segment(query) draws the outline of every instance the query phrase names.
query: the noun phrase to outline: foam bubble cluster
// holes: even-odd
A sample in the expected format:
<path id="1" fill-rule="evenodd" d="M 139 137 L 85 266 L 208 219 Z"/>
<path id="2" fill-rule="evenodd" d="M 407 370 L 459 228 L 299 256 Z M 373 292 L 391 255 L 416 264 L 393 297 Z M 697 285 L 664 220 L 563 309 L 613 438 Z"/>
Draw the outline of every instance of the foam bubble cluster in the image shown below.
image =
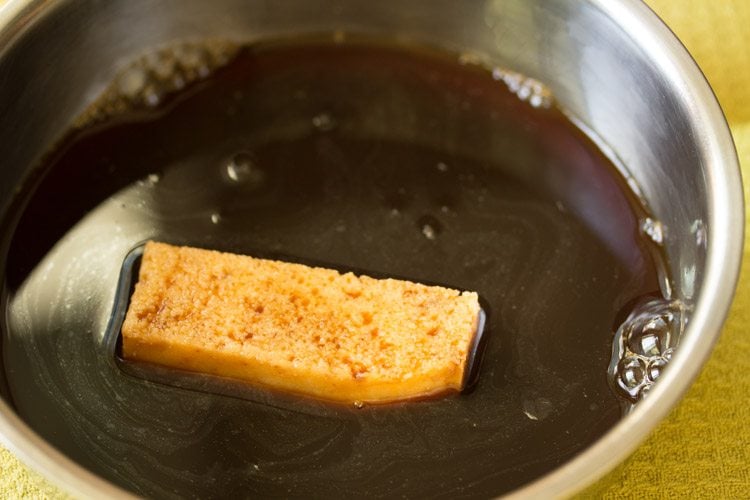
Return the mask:
<path id="1" fill-rule="evenodd" d="M 634 403 L 644 398 L 661 375 L 671 359 L 685 325 L 684 306 L 678 301 L 669 301 L 662 299 L 653 299 L 640 304 L 634 309 L 616 333 L 613 348 L 613 354 L 609 370 L 610 381 L 617 393 Z"/>
<path id="2" fill-rule="evenodd" d="M 528 103 L 535 108 L 550 108 L 554 102 L 554 97 L 552 92 L 549 87 L 537 80 L 517 72 L 513 71 L 493 65 L 489 59 L 484 56 L 473 53 L 467 52 L 459 55 L 458 62 L 462 65 L 469 65 L 478 66 L 490 70 L 493 79 L 504 83 L 510 91 L 514 94 L 521 100 Z"/>
<path id="3" fill-rule="evenodd" d="M 169 96 L 200 80 L 205 79 L 218 69 L 229 63 L 238 53 L 239 47 L 236 43 L 218 40 L 208 40 L 197 42 L 183 42 L 152 50 L 132 61 L 119 71 L 117 75 L 101 95 L 76 121 L 75 125 L 81 128 L 129 111 L 158 107 Z"/>
<path id="4" fill-rule="evenodd" d="M 660 221 L 649 218 L 645 218 L 641 223 L 641 229 L 645 235 L 649 237 L 653 242 L 659 245 L 662 245 L 664 241 L 664 229 L 663 225 Z"/>
<path id="5" fill-rule="evenodd" d="M 526 76 L 522 74 L 501 68 L 495 67 L 492 71 L 492 75 L 493 79 L 503 82 L 512 93 L 516 94 L 521 100 L 529 103 L 532 107 L 539 108 L 549 108 L 553 102 L 553 95 L 549 88 L 537 80 Z"/>

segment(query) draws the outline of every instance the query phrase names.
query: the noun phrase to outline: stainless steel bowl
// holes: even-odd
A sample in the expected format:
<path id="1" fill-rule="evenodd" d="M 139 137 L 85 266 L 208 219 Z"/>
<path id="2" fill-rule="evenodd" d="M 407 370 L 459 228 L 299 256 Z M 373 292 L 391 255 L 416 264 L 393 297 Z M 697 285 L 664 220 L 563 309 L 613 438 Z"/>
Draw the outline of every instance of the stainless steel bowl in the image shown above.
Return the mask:
<path id="1" fill-rule="evenodd" d="M 516 495 L 544 497 L 565 495 L 584 487 L 623 460 L 676 404 L 697 375 L 715 343 L 732 300 L 740 265 L 743 237 L 743 199 L 738 164 L 728 127 L 709 86 L 685 49 L 644 3 L 634 0 L 483 0 L 472 2 L 429 0 L 389 3 L 360 0 L 289 0 L 282 5 L 268 0 L 166 1 L 130 0 L 94 1 L 10 0 L 0 4 L 0 139 L 3 161 L 0 171 L 0 204 L 5 211 L 18 186 L 46 148 L 61 136 L 70 122 L 106 87 L 122 64 L 154 46 L 185 39 L 224 38 L 246 41 L 297 34 L 342 31 L 409 40 L 476 55 L 547 83 L 562 106 L 585 128 L 594 132 L 603 147 L 631 175 L 653 213 L 664 225 L 664 248 L 668 255 L 673 296 L 690 305 L 687 325 L 669 369 L 637 408 L 588 449 L 556 470 L 517 490 Z M 83 497 L 123 497 L 129 494 L 99 478 L 54 449 L 31 430 L 5 402 L 0 399 L 0 433 L 1 441 L 31 466 L 63 488 Z"/>

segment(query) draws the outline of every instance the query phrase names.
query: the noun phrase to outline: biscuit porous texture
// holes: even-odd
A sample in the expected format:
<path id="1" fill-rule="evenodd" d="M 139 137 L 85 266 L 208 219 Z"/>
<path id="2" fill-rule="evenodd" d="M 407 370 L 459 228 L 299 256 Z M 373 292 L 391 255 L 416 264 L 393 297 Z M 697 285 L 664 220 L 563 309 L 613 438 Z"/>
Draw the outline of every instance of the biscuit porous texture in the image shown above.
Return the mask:
<path id="1" fill-rule="evenodd" d="M 242 380 L 255 385 L 341 403 L 386 403 L 463 390 L 467 362 L 476 339 L 480 310 L 477 294 L 393 279 L 376 279 L 335 270 L 148 241 L 143 254 L 139 276 L 122 328 L 122 354 L 125 359 Z"/>

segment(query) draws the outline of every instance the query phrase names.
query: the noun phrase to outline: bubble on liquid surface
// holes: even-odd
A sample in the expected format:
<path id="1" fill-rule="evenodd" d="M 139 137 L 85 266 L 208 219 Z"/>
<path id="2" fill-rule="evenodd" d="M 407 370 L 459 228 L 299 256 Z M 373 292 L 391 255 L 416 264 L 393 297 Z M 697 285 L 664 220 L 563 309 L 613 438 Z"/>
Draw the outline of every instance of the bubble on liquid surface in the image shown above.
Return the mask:
<path id="1" fill-rule="evenodd" d="M 663 358 L 654 358 L 649 364 L 647 370 L 647 376 L 650 381 L 655 382 L 659 377 L 668 363 L 667 359 Z"/>
<path id="2" fill-rule="evenodd" d="M 681 302 L 661 299 L 650 299 L 640 303 L 634 308 L 615 334 L 612 358 L 609 370 L 610 383 L 618 394 L 631 403 L 639 401 L 661 375 L 668 364 L 685 326 L 685 307 Z"/>
<path id="3" fill-rule="evenodd" d="M 221 220 L 221 216 L 219 213 L 215 212 L 210 215 L 210 219 L 213 224 L 218 224 Z"/>
<path id="4" fill-rule="evenodd" d="M 650 218 L 645 218 L 641 223 L 641 229 L 645 235 L 649 237 L 653 242 L 659 245 L 663 245 L 664 235 L 664 228 L 661 222 L 657 220 Z"/>
<path id="5" fill-rule="evenodd" d="M 419 218 L 417 222 L 417 226 L 424 237 L 429 240 L 434 241 L 442 231 L 442 225 L 434 216 L 426 215 Z"/>
<path id="6" fill-rule="evenodd" d="M 142 68 L 136 67 L 124 73 L 117 79 L 117 84 L 119 92 L 124 96 L 131 99 L 135 98 L 143 89 L 147 80 L 147 76 L 146 71 Z"/>
<path id="7" fill-rule="evenodd" d="M 642 359 L 638 357 L 629 357 L 622 360 L 618 368 L 620 379 L 620 383 L 626 388 L 631 390 L 639 387 L 644 383 L 645 379 L 646 366 Z"/>
<path id="8" fill-rule="evenodd" d="M 149 84 L 145 89 L 143 93 L 142 100 L 145 105 L 149 107 L 156 107 L 162 102 L 164 93 L 158 86 L 153 84 Z"/>
<path id="9" fill-rule="evenodd" d="M 530 104 L 533 108 L 549 108 L 553 102 L 553 98 L 551 90 L 538 80 L 526 76 L 522 74 L 501 68 L 496 67 L 492 69 L 492 77 L 497 81 L 503 82 L 511 92 L 517 95 L 519 99 Z"/>
<path id="10" fill-rule="evenodd" d="M 321 112 L 312 118 L 312 123 L 315 128 L 316 129 L 322 132 L 332 131 L 338 125 L 332 115 L 326 112 Z"/>
<path id="11" fill-rule="evenodd" d="M 549 399 L 542 397 L 532 399 L 524 400 L 522 406 L 523 413 L 531 420 L 538 421 L 543 420 L 553 413 L 554 408 L 552 403 Z"/>
<path id="12" fill-rule="evenodd" d="M 237 185 L 244 185 L 251 188 L 257 188 L 265 181 L 265 173 L 257 164 L 253 155 L 248 152 L 239 152 L 233 156 L 225 166 L 224 177 L 229 183 Z"/>

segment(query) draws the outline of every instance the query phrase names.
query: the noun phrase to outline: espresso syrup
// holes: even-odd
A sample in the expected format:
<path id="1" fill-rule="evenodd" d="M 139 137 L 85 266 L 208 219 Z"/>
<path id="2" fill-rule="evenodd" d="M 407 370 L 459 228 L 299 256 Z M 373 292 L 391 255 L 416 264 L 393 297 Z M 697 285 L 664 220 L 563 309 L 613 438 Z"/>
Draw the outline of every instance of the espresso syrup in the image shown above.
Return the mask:
<path id="1" fill-rule="evenodd" d="M 606 380 L 614 333 L 631 303 L 660 291 L 653 244 L 639 229 L 645 213 L 612 163 L 548 100 L 522 99 L 488 69 L 442 52 L 369 43 L 289 43 L 243 47 L 225 64 L 183 91 L 144 101 L 148 106 L 116 114 L 71 134 L 51 152 L 8 220 L 18 219 L 5 266 L 7 300 L 2 340 L 3 368 L 10 404 L 41 436 L 88 469 L 140 495 L 159 497 L 493 496 L 510 491 L 567 461 L 606 432 L 621 418 L 620 403 Z M 105 340 L 120 269 L 129 251 L 148 239 L 349 269 L 478 291 L 487 308 L 486 346 L 477 384 L 471 393 L 431 400 L 370 407 L 336 409 L 286 401 L 283 405 L 159 383 L 123 372 Z"/>

